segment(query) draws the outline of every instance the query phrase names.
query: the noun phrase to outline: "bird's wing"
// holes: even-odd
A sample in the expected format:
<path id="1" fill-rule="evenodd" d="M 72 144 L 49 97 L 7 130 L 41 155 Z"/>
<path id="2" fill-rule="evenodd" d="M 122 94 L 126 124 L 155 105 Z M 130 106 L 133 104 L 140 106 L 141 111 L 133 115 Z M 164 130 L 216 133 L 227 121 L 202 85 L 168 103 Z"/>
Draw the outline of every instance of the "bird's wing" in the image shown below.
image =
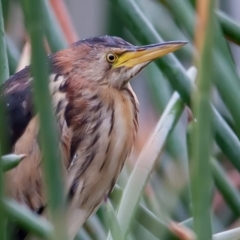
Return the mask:
<path id="1" fill-rule="evenodd" d="M 12 148 L 18 139 L 23 133 L 26 127 L 34 115 L 32 106 L 31 93 L 31 89 L 30 85 L 31 79 L 29 72 L 29 68 L 26 67 L 8 79 L 1 87 L 1 96 L 4 101 L 7 119 L 6 118 L 7 124 L 7 135 L 11 138 L 9 139 L 10 145 L 10 149 Z"/>
<path id="2" fill-rule="evenodd" d="M 32 78 L 29 72 L 29 68 L 26 68 L 14 75 L 3 84 L 2 88 L 4 103 L 6 104 L 8 123 L 8 129 L 11 140 L 12 153 L 21 154 L 26 154 L 26 158 L 15 168 L 6 174 L 6 187 L 8 195 L 23 203 L 36 212 L 40 212 L 45 205 L 46 204 L 43 189 L 43 184 L 41 163 L 42 155 L 40 150 L 39 135 L 38 113 L 35 114 L 32 101 Z M 59 161 L 59 163 L 64 165 L 63 169 L 66 171 L 69 165 L 70 156 L 71 132 L 66 123 L 64 113 L 68 103 L 65 91 L 58 91 L 65 83 L 65 78 L 61 75 L 55 73 L 50 75 L 49 80 L 49 85 L 52 96 L 52 103 L 53 109 L 56 115 L 57 122 L 60 139 L 59 143 L 63 158 L 64 161 Z"/>
<path id="3" fill-rule="evenodd" d="M 46 205 L 46 199 L 44 191 L 43 175 L 41 165 L 42 156 L 40 148 L 39 137 L 39 124 L 38 115 L 34 110 L 32 98 L 32 83 L 33 79 L 30 73 L 30 69 L 27 67 L 25 68 L 8 79 L 0 88 L 1 97 L 6 108 L 7 124 L 7 130 L 10 137 L 10 150 L 8 151 L 18 154 L 26 154 L 25 158 L 17 167 L 6 173 L 6 191 L 7 195 L 26 205 L 35 212 L 40 214 Z M 63 162 L 60 159 L 59 164 L 63 164 L 63 172 L 66 173 L 71 161 L 70 153 L 72 138 L 71 130 L 67 125 L 65 117 L 65 112 L 68 102 L 64 85 L 66 81 L 65 77 L 58 73 L 52 73 L 49 77 L 49 87 L 52 97 L 52 104 L 53 110 L 56 116 L 59 136 L 60 137 L 59 146 L 61 150 Z M 26 233 L 17 227 L 12 232 L 14 239 L 25 239 Z"/>

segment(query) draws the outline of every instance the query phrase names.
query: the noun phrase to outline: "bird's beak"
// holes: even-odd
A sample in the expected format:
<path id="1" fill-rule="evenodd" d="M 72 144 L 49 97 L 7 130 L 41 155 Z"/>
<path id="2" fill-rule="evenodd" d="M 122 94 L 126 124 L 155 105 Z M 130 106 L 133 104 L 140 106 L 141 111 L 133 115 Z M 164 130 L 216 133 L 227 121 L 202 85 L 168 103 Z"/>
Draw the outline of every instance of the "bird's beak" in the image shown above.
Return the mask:
<path id="1" fill-rule="evenodd" d="M 121 67 L 125 67 L 130 68 L 142 63 L 147 63 L 152 61 L 157 58 L 161 57 L 167 54 L 175 51 L 184 46 L 187 42 L 183 41 L 173 41 L 175 42 L 171 42 L 161 43 L 149 45 L 137 47 L 134 46 L 126 51 L 121 55 L 120 55 L 118 59 L 113 66 L 115 68 Z"/>

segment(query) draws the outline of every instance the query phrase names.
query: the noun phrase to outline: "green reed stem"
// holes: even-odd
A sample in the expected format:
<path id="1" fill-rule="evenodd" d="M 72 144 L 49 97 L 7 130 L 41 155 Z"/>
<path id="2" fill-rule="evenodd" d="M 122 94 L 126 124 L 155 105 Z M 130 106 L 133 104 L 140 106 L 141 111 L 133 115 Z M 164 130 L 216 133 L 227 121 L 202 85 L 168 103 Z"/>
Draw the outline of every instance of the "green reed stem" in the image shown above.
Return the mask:
<path id="1" fill-rule="evenodd" d="M 199 23 L 199 28 L 196 29 L 196 38 L 198 38 L 198 46 L 200 53 L 200 57 L 198 61 L 198 73 L 197 82 L 198 90 L 193 94 L 194 116 L 197 122 L 193 126 L 192 143 L 192 152 L 191 156 L 192 160 L 190 165 L 192 208 L 194 223 L 194 228 L 198 240 L 204 240 L 212 238 L 210 211 L 211 203 L 211 181 L 212 181 L 210 165 L 210 158 L 212 142 L 212 115 L 210 101 L 212 82 L 211 84 L 212 74 L 212 67 L 213 53 L 212 49 L 213 45 L 213 1 L 210 0 L 205 9 L 205 19 L 203 15 L 198 19 Z M 208 22 L 204 25 L 204 21 Z M 200 32 L 205 35 L 198 34 Z"/>
<path id="2" fill-rule="evenodd" d="M 7 57 L 6 48 L 4 29 L 4 22 L 2 10 L 2 4 L 0 0 L 0 87 L 4 81 L 8 78 L 9 74 L 8 61 Z M 0 88 L 0 142 L 0 158 L 6 151 L 6 141 L 7 143 L 6 133 L 5 129 L 6 129 L 5 123 L 6 123 L 3 98 L 2 100 L 1 96 L 2 94 Z M 0 204 L 0 239 L 5 240 L 6 236 L 5 227 L 6 222 L 5 221 L 5 217 L 3 213 L 3 207 L 1 203 Z M 0 160 L 0 201 L 2 200 L 4 192 L 4 185 L 2 169 L 2 163 Z"/>
<path id="3" fill-rule="evenodd" d="M 64 188 L 62 176 L 63 174 L 63 169 L 61 155 L 59 149 L 55 117 L 54 119 L 51 103 L 51 99 L 48 87 L 48 83 L 49 75 L 46 62 L 47 59 L 45 54 L 43 42 L 44 30 L 42 22 L 43 16 L 40 14 L 43 12 L 41 1 L 22 0 L 22 7 L 24 12 L 25 20 L 30 37 L 32 49 L 32 61 L 31 70 L 34 77 L 33 85 L 34 89 L 34 103 L 39 113 L 40 127 L 40 137 L 43 155 L 43 166 L 47 196 L 47 209 L 50 214 L 50 218 L 54 226 L 55 232 L 53 239 L 60 240 L 65 240 L 66 238 L 65 201 L 64 198 Z"/>

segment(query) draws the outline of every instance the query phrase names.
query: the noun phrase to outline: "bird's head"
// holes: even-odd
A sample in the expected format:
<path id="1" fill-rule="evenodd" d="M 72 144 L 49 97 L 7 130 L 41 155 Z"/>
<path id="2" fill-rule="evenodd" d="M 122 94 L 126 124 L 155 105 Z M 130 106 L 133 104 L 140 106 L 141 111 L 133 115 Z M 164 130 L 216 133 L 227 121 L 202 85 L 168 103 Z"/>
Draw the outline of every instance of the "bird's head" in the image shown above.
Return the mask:
<path id="1" fill-rule="evenodd" d="M 155 59 L 177 50 L 187 43 L 183 41 L 180 41 L 161 43 L 143 46 L 135 46 L 118 37 L 104 36 L 100 37 L 96 37 L 82 40 L 75 43 L 69 48 L 59 52 L 53 56 L 54 67 L 66 74 L 70 73 L 79 78 L 83 78 L 89 81 L 93 81 L 99 84 L 105 84 L 117 88 L 121 88 L 133 77 L 143 69 L 148 64 Z"/>

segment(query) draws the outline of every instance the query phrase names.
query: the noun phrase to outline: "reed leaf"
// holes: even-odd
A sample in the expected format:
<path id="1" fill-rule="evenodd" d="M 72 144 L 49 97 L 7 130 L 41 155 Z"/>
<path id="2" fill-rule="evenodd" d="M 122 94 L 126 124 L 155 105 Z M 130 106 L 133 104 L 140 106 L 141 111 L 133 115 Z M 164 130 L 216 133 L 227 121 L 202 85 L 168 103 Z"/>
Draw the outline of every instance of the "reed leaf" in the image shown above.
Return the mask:
<path id="1" fill-rule="evenodd" d="M 49 75 L 46 62 L 46 57 L 43 43 L 44 29 L 42 23 L 42 14 L 41 16 L 42 8 L 41 1 L 37 2 L 34 2 L 30 0 L 23 0 L 21 1 L 27 27 L 30 36 L 32 51 L 32 60 L 31 71 L 34 78 L 33 84 L 34 90 L 34 103 L 39 113 L 40 131 L 40 136 L 43 155 L 43 165 L 47 196 L 48 203 L 47 208 L 50 214 L 50 218 L 54 226 L 55 232 L 53 239 L 66 239 L 66 234 L 65 210 L 65 201 L 63 192 L 62 165 L 61 155 L 59 151 L 55 119 L 52 112 L 51 99 L 48 87 L 48 81 Z"/>

